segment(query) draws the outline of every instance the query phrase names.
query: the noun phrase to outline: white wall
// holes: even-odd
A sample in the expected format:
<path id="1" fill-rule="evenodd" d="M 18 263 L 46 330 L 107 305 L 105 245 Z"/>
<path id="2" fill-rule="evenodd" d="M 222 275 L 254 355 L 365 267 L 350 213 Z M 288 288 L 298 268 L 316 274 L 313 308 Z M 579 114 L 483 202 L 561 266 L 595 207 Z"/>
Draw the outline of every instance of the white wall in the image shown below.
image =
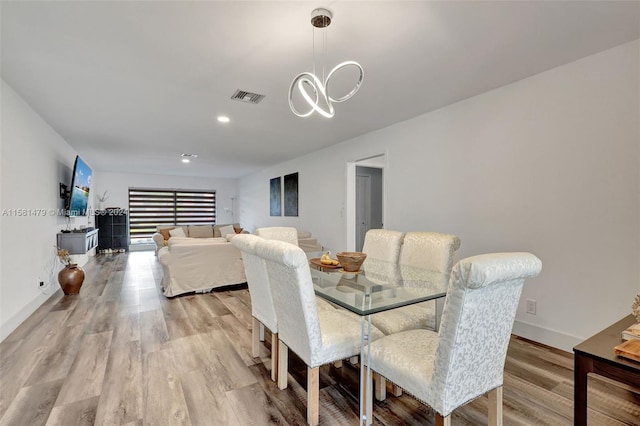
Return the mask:
<path id="1" fill-rule="evenodd" d="M 2 340 L 59 288 L 57 277 L 56 234 L 67 226 L 65 216 L 58 216 L 56 210 L 64 208 L 64 203 L 59 197 L 59 183 L 70 184 L 73 165 L 76 153 L 12 88 L 2 81 L 1 86 L 1 113 L 2 119 L 0 157 L 0 211 L 0 303 L 0 340 Z M 70 218 L 71 227 L 87 226 L 87 217 Z M 45 289 L 40 288 L 39 281 L 46 281 Z"/>
<path id="2" fill-rule="evenodd" d="M 531 251 L 543 260 L 542 274 L 526 283 L 514 333 L 566 350 L 629 313 L 633 298 L 640 286 L 640 41 L 631 42 L 438 110 L 245 177 L 239 182 L 240 220 L 246 227 L 288 225 L 311 231 L 320 243 L 337 250 L 346 248 L 344 215 L 346 163 L 385 152 L 385 228 L 403 230 L 431 230 L 453 233 L 461 237 L 460 257 L 495 251 Z M 269 217 L 269 178 L 299 171 L 299 218 Z M 525 299 L 537 300 L 537 316 L 524 313 Z"/>
<path id="3" fill-rule="evenodd" d="M 237 179 L 206 178 L 183 176 L 119 173 L 95 171 L 96 178 L 95 195 L 101 195 L 106 191 L 109 198 L 105 203 L 104 207 L 117 207 L 128 209 L 128 187 L 151 188 L 187 189 L 216 190 L 216 203 L 217 223 L 223 224 L 235 222 L 234 217 L 238 217 L 237 212 L 233 214 L 232 198 L 237 197 Z"/>

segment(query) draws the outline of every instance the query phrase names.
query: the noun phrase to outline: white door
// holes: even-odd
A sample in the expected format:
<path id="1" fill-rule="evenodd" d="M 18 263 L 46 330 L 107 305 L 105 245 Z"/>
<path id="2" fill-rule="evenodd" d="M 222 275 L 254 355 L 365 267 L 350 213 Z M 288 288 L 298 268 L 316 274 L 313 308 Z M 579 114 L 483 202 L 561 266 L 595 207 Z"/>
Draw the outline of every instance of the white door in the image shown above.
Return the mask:
<path id="1" fill-rule="evenodd" d="M 347 251 L 361 251 L 366 231 L 371 228 L 383 228 L 384 220 L 384 202 L 385 198 L 384 191 L 384 170 L 386 163 L 384 153 L 346 163 L 346 185 L 345 204 L 341 213 L 345 218 L 346 233 L 345 238 L 345 246 Z M 360 190 L 359 188 L 368 184 L 358 182 L 358 175 L 365 175 L 369 177 L 368 189 Z M 379 169 L 378 176 L 364 170 L 357 170 L 361 167 L 365 169 Z M 356 210 L 360 211 L 363 217 L 357 216 Z M 357 208 L 368 204 L 368 208 Z M 358 198 L 358 193 L 364 194 Z M 366 201 L 363 197 L 369 197 Z"/>
<path id="2" fill-rule="evenodd" d="M 371 229 L 371 180 L 370 176 L 356 175 L 356 251 L 362 251 L 365 235 L 368 230 Z"/>

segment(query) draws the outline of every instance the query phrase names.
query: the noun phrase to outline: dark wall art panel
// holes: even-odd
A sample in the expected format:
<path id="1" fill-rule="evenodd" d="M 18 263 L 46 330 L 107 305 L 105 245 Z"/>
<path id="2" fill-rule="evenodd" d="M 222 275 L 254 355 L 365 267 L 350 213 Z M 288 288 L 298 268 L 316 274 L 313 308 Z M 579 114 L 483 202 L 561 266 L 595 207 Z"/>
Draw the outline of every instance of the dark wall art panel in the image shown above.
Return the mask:
<path id="1" fill-rule="evenodd" d="M 281 216 L 282 212 L 281 208 L 282 202 L 282 192 L 281 177 L 278 177 L 270 179 L 270 216 Z"/>
<path id="2" fill-rule="evenodd" d="M 287 175 L 284 176 L 284 216 L 298 216 L 298 172 Z"/>

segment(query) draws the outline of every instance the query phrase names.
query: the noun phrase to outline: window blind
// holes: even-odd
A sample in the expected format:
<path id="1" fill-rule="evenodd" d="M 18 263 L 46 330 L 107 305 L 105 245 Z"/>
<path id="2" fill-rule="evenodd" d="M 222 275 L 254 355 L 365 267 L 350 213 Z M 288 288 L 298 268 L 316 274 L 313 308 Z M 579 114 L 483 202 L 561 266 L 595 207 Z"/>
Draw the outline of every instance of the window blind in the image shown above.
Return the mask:
<path id="1" fill-rule="evenodd" d="M 216 223 L 216 191 L 155 189 L 129 188 L 130 237 L 132 243 L 137 243 L 148 241 L 155 232 L 157 226 L 200 225 L 208 224 L 212 225 Z"/>

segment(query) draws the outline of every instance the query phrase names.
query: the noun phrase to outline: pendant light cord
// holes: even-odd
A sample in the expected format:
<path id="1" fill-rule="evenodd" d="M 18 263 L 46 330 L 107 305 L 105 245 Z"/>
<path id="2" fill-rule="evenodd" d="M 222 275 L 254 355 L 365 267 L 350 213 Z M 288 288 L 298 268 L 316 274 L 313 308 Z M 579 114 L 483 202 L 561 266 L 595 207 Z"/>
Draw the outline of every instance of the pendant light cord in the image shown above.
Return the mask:
<path id="1" fill-rule="evenodd" d="M 315 68 L 316 62 L 316 57 L 315 38 L 315 28 L 312 24 L 312 47 L 313 45 L 312 52 L 312 72 L 315 76 L 316 72 L 316 66 Z"/>
<path id="2" fill-rule="evenodd" d="M 323 16 L 323 35 L 322 33 L 323 39 L 323 54 L 322 75 L 322 82 L 324 83 L 326 78 L 325 73 L 325 65 L 327 61 L 326 57 L 327 45 L 327 30 L 326 32 L 327 24 L 327 16 Z"/>

